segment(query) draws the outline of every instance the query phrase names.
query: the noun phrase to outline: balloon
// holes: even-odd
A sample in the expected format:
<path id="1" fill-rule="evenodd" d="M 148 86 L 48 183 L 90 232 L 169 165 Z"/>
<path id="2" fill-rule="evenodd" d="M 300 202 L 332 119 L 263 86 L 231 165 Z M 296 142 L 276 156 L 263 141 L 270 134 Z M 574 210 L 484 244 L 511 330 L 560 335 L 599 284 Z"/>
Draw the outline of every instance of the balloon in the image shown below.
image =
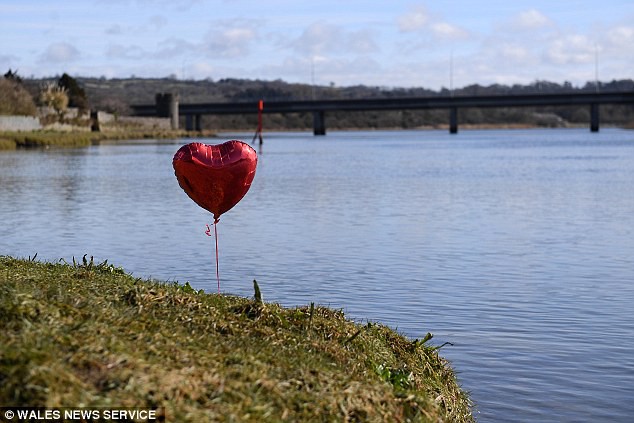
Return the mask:
<path id="1" fill-rule="evenodd" d="M 174 154 L 173 163 L 176 177 L 180 186 L 195 203 L 212 213 L 216 222 L 222 214 L 229 210 L 243 198 L 249 189 L 255 174 L 257 162 L 257 155 L 254 149 L 246 143 L 236 140 L 231 140 L 217 146 L 200 143 L 191 143 L 183 146 Z"/>

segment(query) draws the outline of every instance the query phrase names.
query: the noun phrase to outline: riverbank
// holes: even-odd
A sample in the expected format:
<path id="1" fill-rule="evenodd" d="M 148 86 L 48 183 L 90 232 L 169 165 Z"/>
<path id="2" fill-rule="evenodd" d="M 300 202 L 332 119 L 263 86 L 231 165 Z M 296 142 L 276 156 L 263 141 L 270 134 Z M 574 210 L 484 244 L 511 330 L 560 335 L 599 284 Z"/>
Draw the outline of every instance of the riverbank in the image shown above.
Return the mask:
<path id="1" fill-rule="evenodd" d="M 0 150 L 12 150 L 18 148 L 58 147 L 80 147 L 92 145 L 104 141 L 128 140 L 141 139 L 168 139 L 211 138 L 217 136 L 217 133 L 234 133 L 249 132 L 243 129 L 222 129 L 214 131 L 205 130 L 201 131 L 169 130 L 155 131 L 135 131 L 127 130 L 100 132 L 77 131 L 73 132 L 58 131 L 0 132 Z M 542 127 L 521 124 L 513 125 L 481 124 L 477 125 L 464 124 L 460 126 L 460 130 L 494 130 L 525 129 L 545 129 Z M 410 129 L 419 130 L 448 130 L 448 125 L 440 125 L 436 126 L 423 126 Z M 270 129 L 275 132 L 307 132 L 305 128 L 292 130 L 284 129 Z M 346 129 L 332 129 L 338 131 L 359 131 L 359 128 L 348 128 Z M 364 129 L 367 130 L 403 130 L 403 128 L 388 128 L 376 129 Z M 624 129 L 634 129 L 634 124 L 622 127 Z M 572 125 L 568 127 L 582 127 L 582 125 Z M 264 138 L 266 142 L 266 132 Z"/>
<path id="2" fill-rule="evenodd" d="M 79 147 L 88 146 L 103 141 L 110 140 L 155 139 L 194 138 L 203 137 L 213 137 L 216 133 L 209 131 L 161 130 L 152 131 L 150 130 L 116 130 L 100 132 L 78 131 L 47 131 L 4 132 L 0 132 L 0 150 L 6 150 L 20 148 L 57 147 Z"/>
<path id="3" fill-rule="evenodd" d="M 96 263 L 86 257 L 78 263 L 45 263 L 0 256 L 0 330 L 4 339 L 0 346 L 0 403 L 4 406 L 73 407 L 149 407 L 163 409 L 169 421 L 396 421 L 472 421 L 469 398 L 459 387 L 452 369 L 428 340 L 409 340 L 383 325 L 370 323 L 364 325 L 347 320 L 342 312 L 319 306 L 286 308 L 259 300 L 196 292 L 190 286 L 141 280 L 106 262 Z"/>

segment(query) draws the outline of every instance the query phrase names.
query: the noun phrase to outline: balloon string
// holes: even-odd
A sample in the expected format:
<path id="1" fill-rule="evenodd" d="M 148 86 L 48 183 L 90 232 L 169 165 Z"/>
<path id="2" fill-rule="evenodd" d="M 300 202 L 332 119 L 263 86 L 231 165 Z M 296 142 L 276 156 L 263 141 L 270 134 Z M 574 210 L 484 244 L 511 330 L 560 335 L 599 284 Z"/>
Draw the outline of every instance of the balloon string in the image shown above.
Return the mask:
<path id="1" fill-rule="evenodd" d="M 216 219 L 214 222 L 215 245 L 216 265 L 217 286 L 218 290 L 218 294 L 220 294 L 220 289 L 219 268 L 219 260 L 218 247 L 218 243 L 217 224 L 218 220 Z"/>
<path id="2" fill-rule="evenodd" d="M 214 226 L 215 248 L 216 268 L 217 286 L 218 292 L 220 295 L 220 290 L 219 267 L 219 260 L 218 245 L 217 224 L 219 220 L 217 219 L 216 218 L 213 224 Z M 206 229 L 205 233 L 207 236 L 211 236 L 211 229 L 207 223 L 206 225 Z"/>

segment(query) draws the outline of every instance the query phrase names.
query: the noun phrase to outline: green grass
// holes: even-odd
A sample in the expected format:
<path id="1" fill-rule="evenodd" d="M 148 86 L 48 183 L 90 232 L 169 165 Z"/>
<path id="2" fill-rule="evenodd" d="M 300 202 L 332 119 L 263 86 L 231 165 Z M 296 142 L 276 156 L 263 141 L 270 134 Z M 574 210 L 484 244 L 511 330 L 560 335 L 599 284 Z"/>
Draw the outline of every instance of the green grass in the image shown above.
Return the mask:
<path id="1" fill-rule="evenodd" d="M 469 397 L 458 386 L 453 370 L 438 353 L 439 348 L 429 345 L 430 335 L 422 340 L 411 340 L 380 324 L 351 322 L 340 311 L 318 306 L 287 308 L 253 299 L 205 293 L 192 289 L 189 284 L 159 283 L 134 278 L 107 262 L 97 264 L 85 258 L 79 263 L 46 263 L 0 256 L 0 406 L 90 407 L 162 407 L 169 422 L 282 422 L 340 422 L 473 421 Z"/>

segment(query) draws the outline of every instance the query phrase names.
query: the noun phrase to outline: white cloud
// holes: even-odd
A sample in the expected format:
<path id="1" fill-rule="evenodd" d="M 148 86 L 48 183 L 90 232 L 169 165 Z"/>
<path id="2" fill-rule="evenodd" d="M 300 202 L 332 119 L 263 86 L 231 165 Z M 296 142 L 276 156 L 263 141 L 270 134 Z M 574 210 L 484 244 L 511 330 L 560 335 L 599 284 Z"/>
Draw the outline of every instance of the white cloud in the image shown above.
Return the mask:
<path id="1" fill-rule="evenodd" d="M 401 32 L 428 32 L 436 39 L 443 39 L 448 40 L 464 38 L 468 36 L 468 32 L 458 26 L 445 21 L 437 17 L 431 17 L 423 6 L 419 6 L 411 9 L 404 15 L 400 16 L 397 20 L 398 27 Z"/>
<path id="2" fill-rule="evenodd" d="M 431 25 L 430 28 L 431 30 L 437 37 L 445 39 L 458 39 L 468 37 L 468 32 L 456 26 L 450 24 L 446 22 L 439 22 Z"/>
<path id="3" fill-rule="evenodd" d="M 530 82 L 539 79 L 559 81 L 569 80 L 579 85 L 590 79 L 594 72 L 594 65 L 597 42 L 596 31 L 591 28 L 578 32 L 560 22 L 556 23 L 548 17 L 534 8 L 515 15 L 503 22 L 493 23 L 491 30 L 479 45 L 475 45 L 465 56 L 465 66 L 472 71 L 467 77 L 472 81 L 483 84 L 496 82 L 505 84 Z"/>
<path id="4" fill-rule="evenodd" d="M 234 58 L 247 55 L 249 53 L 251 44 L 256 37 L 256 31 L 246 26 L 237 26 L 227 29 L 213 29 L 208 32 L 203 43 L 203 48 L 211 58 Z"/>
<path id="5" fill-rule="evenodd" d="M 511 62 L 516 65 L 526 65 L 533 61 L 534 57 L 532 53 L 524 46 L 512 43 L 502 43 L 498 48 L 499 57 L 505 62 Z"/>
<path id="6" fill-rule="evenodd" d="M 337 48 L 342 35 L 341 29 L 335 25 L 320 23 L 313 23 L 303 31 L 299 37 L 291 42 L 292 47 L 298 52 L 309 52 L 314 55 L 331 51 Z"/>
<path id="7" fill-rule="evenodd" d="M 22 74 L 46 75 L 56 69 L 75 70 L 84 75 L 165 75 L 172 73 L 218 78 L 235 77 L 279 79 L 310 82 L 312 66 L 318 83 L 354 84 L 448 86 L 450 56 L 454 58 L 454 86 L 542 79 L 583 83 L 594 76 L 594 62 L 598 51 L 601 79 L 631 78 L 634 40 L 633 7 L 622 0 L 619 7 L 609 8 L 588 2 L 574 9 L 550 3 L 489 1 L 475 7 L 455 9 L 459 3 L 422 0 L 402 0 L 394 2 L 371 2 L 363 9 L 341 1 L 322 4 L 281 1 L 257 2 L 218 0 L 99 0 L 95 3 L 77 3 L 72 14 L 67 16 L 53 6 L 25 6 L 17 0 L 6 0 L 0 7 L 0 19 L 6 41 L 0 54 L 0 65 L 19 69 Z"/>
<path id="8" fill-rule="evenodd" d="M 429 16 L 426 10 L 423 6 L 417 6 L 417 7 L 410 9 L 410 11 L 398 18 L 398 27 L 401 31 L 406 32 L 411 32 L 419 30 L 425 27 L 429 20 Z"/>
<path id="9" fill-rule="evenodd" d="M 539 11 L 535 9 L 531 9 L 522 12 L 512 21 L 513 25 L 516 29 L 523 29 L 530 30 L 542 28 L 551 25 L 551 20 Z"/>
<path id="10" fill-rule="evenodd" d="M 364 29 L 348 33 L 346 40 L 346 44 L 352 52 L 360 54 L 368 53 L 372 53 L 378 50 L 378 47 L 374 40 L 374 35 L 372 31 L 368 29 Z"/>
<path id="11" fill-rule="evenodd" d="M 137 60 L 142 58 L 146 55 L 144 51 L 141 47 L 137 46 L 126 46 L 119 44 L 110 44 L 106 50 L 106 57 L 114 59 Z"/>
<path id="12" fill-rule="evenodd" d="M 547 60 L 557 65 L 578 64 L 586 64 L 595 61 L 595 43 L 590 40 L 587 36 L 578 34 L 569 34 L 553 40 L 545 54 Z"/>
<path id="13" fill-rule="evenodd" d="M 383 85 L 390 83 L 385 81 L 386 77 L 382 65 L 376 60 L 368 56 L 322 56 L 318 55 L 313 58 L 299 55 L 292 55 L 280 62 L 263 66 L 260 70 L 260 77 L 265 77 L 271 79 L 277 79 L 283 74 L 287 80 L 307 83 L 311 83 L 314 75 L 314 80 L 317 85 L 327 85 L 334 81 L 338 85 L 372 84 Z"/>
<path id="14" fill-rule="evenodd" d="M 160 48 L 152 54 L 152 57 L 156 59 L 163 60 L 167 57 L 172 58 L 182 56 L 186 56 L 192 53 L 196 53 L 200 51 L 204 48 L 197 44 L 178 38 L 171 38 L 162 41 L 160 44 Z"/>
<path id="15" fill-rule="evenodd" d="M 206 75 L 208 76 L 213 75 L 215 70 L 216 70 L 215 66 L 211 65 L 206 62 L 199 62 L 188 65 L 188 71 L 195 75 Z"/>
<path id="16" fill-rule="evenodd" d="M 299 53 L 308 53 L 313 56 L 318 55 L 326 55 L 343 53 L 350 54 L 364 54 L 377 51 L 378 47 L 374 40 L 374 35 L 372 31 L 368 29 L 353 31 L 348 31 L 341 27 L 336 25 L 323 23 L 313 23 L 306 28 L 296 39 L 291 41 L 290 45 L 293 50 Z"/>
<path id="17" fill-rule="evenodd" d="M 73 61 L 79 58 L 80 54 L 79 50 L 73 46 L 67 43 L 63 42 L 55 43 L 49 45 L 44 52 L 40 57 L 40 61 L 55 63 L 65 63 Z"/>
<path id="18" fill-rule="evenodd" d="M 119 23 L 115 23 L 107 27 L 104 31 L 107 35 L 122 35 L 126 34 L 131 35 L 135 35 L 160 31 L 167 27 L 168 21 L 164 16 L 158 15 L 153 15 L 146 19 L 146 21 L 137 25 L 122 25 Z"/>
<path id="19" fill-rule="evenodd" d="M 620 49 L 631 50 L 634 45 L 634 26 L 618 26 L 608 30 L 605 38 L 608 43 L 612 46 Z"/>

